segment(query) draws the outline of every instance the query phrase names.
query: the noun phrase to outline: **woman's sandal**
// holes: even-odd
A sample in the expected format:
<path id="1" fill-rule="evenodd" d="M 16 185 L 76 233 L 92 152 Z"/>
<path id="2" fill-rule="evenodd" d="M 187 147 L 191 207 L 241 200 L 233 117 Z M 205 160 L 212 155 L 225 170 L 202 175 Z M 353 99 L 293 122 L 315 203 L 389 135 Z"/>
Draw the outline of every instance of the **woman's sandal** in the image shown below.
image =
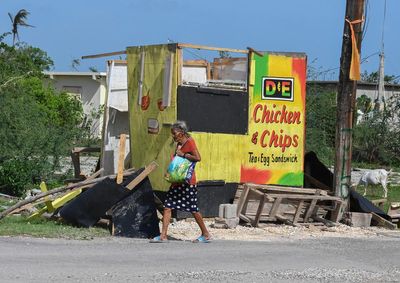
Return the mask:
<path id="1" fill-rule="evenodd" d="M 204 236 L 202 235 L 200 236 L 196 239 L 191 242 L 195 243 L 210 243 L 210 239 L 208 239 Z"/>
<path id="2" fill-rule="evenodd" d="M 163 240 L 162 241 L 161 236 L 157 236 L 150 240 L 150 243 L 166 243 L 169 241 L 167 240 Z"/>

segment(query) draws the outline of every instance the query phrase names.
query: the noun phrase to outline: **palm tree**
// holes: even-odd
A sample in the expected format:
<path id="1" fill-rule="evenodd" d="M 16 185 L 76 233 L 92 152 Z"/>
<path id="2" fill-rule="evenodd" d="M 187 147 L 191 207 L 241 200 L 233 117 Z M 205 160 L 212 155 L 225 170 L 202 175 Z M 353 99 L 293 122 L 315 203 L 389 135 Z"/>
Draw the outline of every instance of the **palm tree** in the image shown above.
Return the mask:
<path id="1" fill-rule="evenodd" d="M 8 13 L 9 16 L 12 23 L 13 44 L 14 46 L 15 44 L 16 39 L 19 41 L 18 27 L 21 26 L 30 27 L 34 27 L 34 26 L 27 24 L 25 21 L 30 13 L 26 10 L 24 9 L 20 9 L 17 14 L 16 14 L 14 18 L 11 13 Z"/>

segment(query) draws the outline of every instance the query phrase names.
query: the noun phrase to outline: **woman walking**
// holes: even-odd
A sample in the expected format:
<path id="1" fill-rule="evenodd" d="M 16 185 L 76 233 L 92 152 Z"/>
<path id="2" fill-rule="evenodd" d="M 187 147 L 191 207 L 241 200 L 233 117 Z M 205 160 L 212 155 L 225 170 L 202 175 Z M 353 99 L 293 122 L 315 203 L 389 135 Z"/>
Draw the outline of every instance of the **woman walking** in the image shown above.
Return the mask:
<path id="1" fill-rule="evenodd" d="M 197 204 L 197 195 L 196 176 L 194 170 L 192 176 L 188 182 L 171 184 L 169 191 L 168 190 L 164 204 L 162 231 L 160 235 L 152 239 L 151 242 L 163 242 L 167 241 L 167 234 L 168 228 L 171 218 L 171 214 L 173 209 L 190 212 L 192 213 L 201 231 L 201 235 L 192 242 L 197 242 L 206 243 L 210 241 L 210 235 L 205 225 Z M 178 121 L 172 125 L 171 132 L 173 139 L 177 144 L 175 152 L 175 155 L 185 158 L 192 162 L 201 162 L 201 157 L 194 140 L 188 133 L 188 129 L 185 122 L 181 121 Z"/>

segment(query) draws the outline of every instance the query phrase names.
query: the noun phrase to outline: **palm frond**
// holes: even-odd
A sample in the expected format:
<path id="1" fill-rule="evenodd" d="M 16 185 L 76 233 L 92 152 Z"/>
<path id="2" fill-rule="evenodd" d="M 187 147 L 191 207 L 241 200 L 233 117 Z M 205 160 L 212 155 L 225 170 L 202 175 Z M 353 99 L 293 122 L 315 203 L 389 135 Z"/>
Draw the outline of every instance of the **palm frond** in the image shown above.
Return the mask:
<path id="1" fill-rule="evenodd" d="M 9 16 L 12 23 L 13 42 L 13 46 L 15 44 L 15 40 L 16 38 L 19 42 L 18 26 L 33 27 L 35 27 L 26 23 L 27 18 L 30 13 L 26 10 L 24 9 L 20 9 L 14 17 L 13 17 L 11 13 L 8 13 Z"/>
<path id="2" fill-rule="evenodd" d="M 12 23 L 14 22 L 14 18 L 11 13 L 8 13 L 8 15 Z"/>

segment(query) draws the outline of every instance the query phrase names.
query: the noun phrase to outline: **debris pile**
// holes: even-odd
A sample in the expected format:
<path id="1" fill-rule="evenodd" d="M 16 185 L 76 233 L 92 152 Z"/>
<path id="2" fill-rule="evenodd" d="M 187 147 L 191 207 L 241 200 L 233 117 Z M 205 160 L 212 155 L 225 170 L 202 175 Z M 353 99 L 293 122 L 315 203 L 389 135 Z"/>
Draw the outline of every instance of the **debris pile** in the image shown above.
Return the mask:
<path id="1" fill-rule="evenodd" d="M 309 225 L 309 223 L 316 225 L 335 226 L 338 222 L 340 218 L 340 214 L 344 201 L 338 197 L 329 196 L 326 191 L 318 189 L 312 189 L 272 186 L 266 185 L 244 184 L 237 192 L 234 203 L 237 203 L 237 213 L 239 218 L 243 221 L 250 224 L 254 227 L 258 227 L 260 222 L 281 222 L 293 226 Z"/>
<path id="2" fill-rule="evenodd" d="M 42 192 L 19 202 L 0 213 L 0 219 L 10 214 L 45 203 L 47 205 L 29 217 L 35 217 L 45 212 L 58 213 L 66 221 L 72 224 L 83 227 L 90 227 L 94 225 L 105 215 L 110 212 L 112 230 L 112 235 L 149 238 L 159 234 L 158 221 L 151 184 L 147 176 L 158 166 L 154 161 L 146 167 L 135 171 L 134 169 L 123 171 L 120 183 L 114 180 L 118 175 L 114 175 L 98 177 L 103 170 L 99 170 L 86 180 L 48 191 L 42 187 Z"/>

